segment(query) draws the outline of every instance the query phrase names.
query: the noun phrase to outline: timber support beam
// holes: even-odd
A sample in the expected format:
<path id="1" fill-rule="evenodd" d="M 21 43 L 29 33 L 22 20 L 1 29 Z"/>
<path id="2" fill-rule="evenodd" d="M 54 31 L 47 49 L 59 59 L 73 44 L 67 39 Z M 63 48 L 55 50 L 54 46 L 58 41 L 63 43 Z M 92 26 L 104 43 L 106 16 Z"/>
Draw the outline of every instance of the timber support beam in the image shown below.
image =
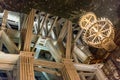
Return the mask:
<path id="1" fill-rule="evenodd" d="M 20 79 L 18 80 L 34 80 L 34 74 L 33 61 L 34 57 L 33 56 L 33 52 L 29 52 L 23 51 L 24 52 L 20 52 L 20 63 L 19 61 L 20 65 L 19 63 L 20 67 Z"/>
<path id="2" fill-rule="evenodd" d="M 65 80 L 80 80 L 80 78 L 78 74 L 76 69 L 75 68 L 71 59 L 64 59 L 63 62 L 64 66 L 62 70 L 62 75 L 64 79 Z"/>

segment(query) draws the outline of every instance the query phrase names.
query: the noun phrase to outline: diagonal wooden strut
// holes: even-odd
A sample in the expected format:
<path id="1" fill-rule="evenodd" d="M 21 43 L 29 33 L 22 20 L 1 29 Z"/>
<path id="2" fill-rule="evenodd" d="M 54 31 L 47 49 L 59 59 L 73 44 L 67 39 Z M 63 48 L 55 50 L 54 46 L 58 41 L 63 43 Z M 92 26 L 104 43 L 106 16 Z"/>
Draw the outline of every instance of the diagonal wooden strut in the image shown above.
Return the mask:
<path id="1" fill-rule="evenodd" d="M 0 31 L 2 35 L 1 34 L 1 38 L 3 43 L 6 47 L 10 53 L 14 53 L 15 55 L 15 53 L 18 54 L 19 53 L 19 49 L 18 48 L 14 43 L 5 32 L 6 31 L 1 30 L 3 31 Z"/>
<path id="2" fill-rule="evenodd" d="M 69 20 L 68 25 L 68 30 L 67 37 L 66 50 L 66 58 L 69 59 L 70 59 L 71 55 L 71 52 L 72 48 L 71 50 L 72 42 L 72 24 Z"/>
<path id="3" fill-rule="evenodd" d="M 8 16 L 8 11 L 6 10 L 4 10 L 4 13 L 2 21 L 2 29 L 5 29 L 6 27 L 7 20 Z"/>

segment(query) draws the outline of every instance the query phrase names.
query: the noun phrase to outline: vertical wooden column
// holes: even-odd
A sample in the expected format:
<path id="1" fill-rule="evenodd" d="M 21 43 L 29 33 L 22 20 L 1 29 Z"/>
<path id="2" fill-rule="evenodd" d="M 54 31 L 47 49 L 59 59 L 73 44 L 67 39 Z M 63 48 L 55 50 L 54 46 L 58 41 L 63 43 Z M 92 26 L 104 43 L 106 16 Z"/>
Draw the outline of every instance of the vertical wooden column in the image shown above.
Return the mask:
<path id="1" fill-rule="evenodd" d="M 80 78 L 78 74 L 76 69 L 75 68 L 73 64 L 72 59 L 64 59 L 63 62 L 64 66 L 62 70 L 62 75 L 64 79 L 65 80 L 80 80 Z"/>
<path id="2" fill-rule="evenodd" d="M 64 68 L 63 66 L 62 72 L 61 70 L 64 80 L 80 80 L 80 78 L 77 72 L 77 71 L 74 66 L 71 58 L 71 54 L 72 50 L 71 52 L 72 44 L 72 24 L 69 20 L 68 22 L 68 26 L 67 24 L 68 28 L 67 33 L 68 31 L 67 36 L 66 50 L 66 57 L 67 58 L 63 59 Z"/>
<path id="3" fill-rule="evenodd" d="M 27 24 L 23 27 L 27 27 L 25 29 L 26 33 L 25 31 L 26 35 L 25 33 L 23 36 L 25 35 L 25 39 L 23 51 L 21 52 L 20 53 L 20 62 L 19 60 L 20 63 L 19 65 L 20 67 L 19 71 L 20 69 L 19 77 L 20 79 L 18 80 L 34 80 L 34 70 L 33 61 L 34 57 L 33 56 L 34 52 L 30 52 L 31 43 L 32 37 L 33 26 L 35 13 L 37 11 L 34 9 L 33 8 L 28 16 L 26 23 Z"/>
<path id="4" fill-rule="evenodd" d="M 68 21 L 68 30 L 67 37 L 66 50 L 66 58 L 69 59 L 70 59 L 71 55 L 71 51 L 72 41 L 72 22 Z"/>
<path id="5" fill-rule="evenodd" d="M 30 51 L 30 47 L 32 38 L 32 34 L 33 28 L 34 18 L 36 10 L 32 9 L 28 17 L 28 19 L 26 27 L 27 27 L 25 39 L 24 47 L 24 51 Z"/>
<path id="6" fill-rule="evenodd" d="M 34 57 L 33 59 L 33 52 L 29 52 L 24 51 L 20 52 L 20 80 L 34 80 L 34 74 L 33 61 Z"/>

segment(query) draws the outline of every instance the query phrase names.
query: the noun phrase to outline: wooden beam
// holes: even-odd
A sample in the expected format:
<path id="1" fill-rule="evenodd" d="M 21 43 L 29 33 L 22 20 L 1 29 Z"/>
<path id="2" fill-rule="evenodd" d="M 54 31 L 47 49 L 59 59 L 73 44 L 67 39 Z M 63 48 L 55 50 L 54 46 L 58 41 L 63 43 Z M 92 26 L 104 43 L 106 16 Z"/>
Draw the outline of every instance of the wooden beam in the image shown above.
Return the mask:
<path id="1" fill-rule="evenodd" d="M 16 64 L 18 59 L 19 59 L 19 55 L 15 54 L 11 54 L 5 53 L 0 51 L 0 64 L 4 63 L 5 64 L 11 64 L 15 65 Z"/>
<path id="2" fill-rule="evenodd" d="M 49 31 L 48 32 L 48 36 L 50 36 L 51 32 L 57 21 L 58 17 L 59 16 L 57 16 L 54 21 Z"/>
<path id="3" fill-rule="evenodd" d="M 37 28 L 37 33 L 38 35 L 38 31 L 40 30 L 40 22 L 41 24 L 40 18 L 40 16 L 41 18 L 40 13 L 38 13 L 37 18 L 38 19 L 37 24 L 38 25 Z M 43 18 L 43 20 L 44 20 L 44 19 Z"/>
<path id="4" fill-rule="evenodd" d="M 8 64 L 0 63 L 0 70 L 13 70 L 13 68 L 17 65 L 9 64 Z"/>
<path id="5" fill-rule="evenodd" d="M 60 76 L 61 74 L 54 70 L 55 71 L 48 69 L 42 68 L 34 67 L 34 70 L 40 72 L 44 72 L 55 75 Z"/>
<path id="6" fill-rule="evenodd" d="M 45 19 L 43 17 L 42 23 L 41 21 L 40 31 L 38 31 L 38 34 L 42 34 L 41 33 L 44 27 L 44 25 L 48 19 L 49 15 L 50 14 L 46 14 Z"/>
<path id="7" fill-rule="evenodd" d="M 11 54 L 5 53 L 0 51 L 0 70 L 13 70 L 13 69 L 16 65 L 17 63 L 18 58 L 19 60 L 19 55 L 15 54 Z"/>
<path id="8" fill-rule="evenodd" d="M 39 36 L 32 49 L 32 51 L 34 51 L 36 47 L 37 44 L 39 44 L 39 38 L 40 40 L 41 36 Z"/>
<path id="9" fill-rule="evenodd" d="M 22 38 L 21 38 L 23 42 L 22 46 L 24 46 L 24 42 L 25 40 L 27 27 L 28 15 L 23 15 L 23 22 L 21 19 L 21 24 L 22 24 L 21 28 L 21 32 Z M 23 49 L 23 48 L 22 47 L 22 49 Z"/>
<path id="10" fill-rule="evenodd" d="M 2 29 L 1 33 L 2 32 L 1 38 L 3 43 L 6 47 L 10 53 L 13 53 L 16 54 L 14 53 L 18 54 L 19 53 L 19 49 L 18 48 L 14 43 L 4 31 Z"/>
<path id="11" fill-rule="evenodd" d="M 34 74 L 33 61 L 34 58 L 33 55 L 35 53 L 31 52 L 27 52 L 24 51 L 20 52 L 20 64 L 18 64 L 20 67 L 19 71 L 20 69 L 20 80 L 34 80 Z"/>
<path id="12" fill-rule="evenodd" d="M 4 10 L 4 13 L 2 23 L 2 27 L 0 28 L 5 29 L 6 27 L 7 19 L 8 15 L 8 11 L 6 10 Z"/>
<path id="13" fill-rule="evenodd" d="M 18 40 L 20 37 L 22 31 L 20 32 L 21 31 L 13 30 L 13 29 L 6 29 L 6 33 L 12 40 Z M 32 42 L 35 42 L 39 36 L 39 35 L 34 35 L 34 34 L 32 34 Z M 14 42 L 18 42 L 18 41 L 14 41 Z M 24 35 L 22 35 L 23 37 Z M 21 41 L 24 42 L 24 41 Z M 22 38 L 24 38 L 22 37 Z M 24 40 L 24 39 L 23 39 Z"/>
<path id="14" fill-rule="evenodd" d="M 92 65 L 86 64 L 82 64 L 74 63 L 75 68 L 79 71 L 87 71 L 92 72 L 96 71 L 97 67 L 99 67 L 103 65 L 101 64 L 90 64 Z"/>
<path id="15" fill-rule="evenodd" d="M 49 61 L 43 60 L 34 60 L 34 66 L 41 66 L 43 67 L 54 68 L 60 69 L 64 66 L 63 65 L 62 63 Z"/>
<path id="16" fill-rule="evenodd" d="M 81 29 L 76 36 L 74 40 L 74 42 L 75 44 L 80 37 L 82 35 L 83 29 Z"/>
<path id="17" fill-rule="evenodd" d="M 58 22 L 57 22 L 56 23 L 55 33 L 57 38 L 58 38 L 61 28 L 61 25 L 58 23 L 60 21 L 58 19 Z"/>
<path id="18" fill-rule="evenodd" d="M 76 69 L 75 68 L 71 59 L 64 59 L 63 62 L 64 66 L 61 72 L 62 72 L 62 77 L 63 75 L 64 80 L 80 80 L 80 78 L 78 74 Z"/>
<path id="19" fill-rule="evenodd" d="M 0 51 L 2 51 L 3 43 L 2 44 L 2 39 L 0 39 Z"/>
<path id="20" fill-rule="evenodd" d="M 3 43 L 1 38 L 2 32 L 0 30 L 0 51 L 2 51 Z"/>
<path id="21" fill-rule="evenodd" d="M 21 21 L 22 22 L 21 25 L 22 23 L 21 30 L 23 29 L 27 29 L 27 27 L 28 15 L 24 14 L 23 13 L 23 17 Z"/>
<path id="22" fill-rule="evenodd" d="M 78 59 L 76 54 L 74 53 L 72 53 L 73 57 L 75 63 L 80 63 Z"/>
<path id="23" fill-rule="evenodd" d="M 98 80 L 108 80 L 108 78 L 107 78 L 102 70 L 103 69 L 97 68 L 95 72 L 96 76 Z"/>
<path id="24" fill-rule="evenodd" d="M 60 32 L 57 42 L 60 42 L 61 43 L 66 35 L 68 26 L 67 26 L 68 24 L 68 20 L 66 20 Z"/>
<path id="25" fill-rule="evenodd" d="M 68 30 L 67 37 L 66 50 L 66 58 L 69 59 L 70 59 L 71 55 L 71 51 L 72 41 L 72 24 L 69 20 L 68 25 Z"/>
<path id="26" fill-rule="evenodd" d="M 15 38 L 13 39 L 18 39 L 20 36 L 21 32 L 14 29 L 6 29 L 6 32 L 8 36 L 12 39 Z"/>
<path id="27" fill-rule="evenodd" d="M 51 40 L 53 39 L 47 38 L 45 42 L 44 40 L 45 44 L 45 45 L 49 50 L 52 56 L 55 60 L 57 62 L 61 62 L 62 58 L 62 54 L 61 56 L 62 53 L 58 50 L 57 46 L 55 46 L 53 41 Z"/>
<path id="28" fill-rule="evenodd" d="M 22 50 L 26 51 L 30 51 L 31 42 L 32 38 L 32 34 L 33 28 L 34 18 L 36 10 L 34 9 L 32 9 L 28 17 L 27 26 L 26 24 L 27 27 L 25 39 L 24 45 L 24 49 Z"/>

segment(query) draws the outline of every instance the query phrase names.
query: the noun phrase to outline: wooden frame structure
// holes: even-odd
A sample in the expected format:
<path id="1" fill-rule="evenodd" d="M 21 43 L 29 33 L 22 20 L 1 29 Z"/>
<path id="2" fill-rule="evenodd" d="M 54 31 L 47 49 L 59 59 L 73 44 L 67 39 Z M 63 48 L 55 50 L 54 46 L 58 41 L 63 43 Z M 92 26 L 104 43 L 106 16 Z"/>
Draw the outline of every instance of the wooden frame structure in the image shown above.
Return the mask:
<path id="1" fill-rule="evenodd" d="M 4 29 L 2 28 L 0 32 L 0 35 L 2 43 L 0 44 L 4 44 L 10 53 L 12 53 L 13 54 L 8 54 L 1 51 L 0 54 L 0 70 L 5 70 L 9 71 L 17 69 L 18 73 L 18 74 L 8 80 L 34 80 L 35 78 L 34 71 L 43 72 L 44 72 L 58 76 L 63 77 L 64 80 L 89 80 L 84 76 L 90 76 L 89 79 L 90 80 L 91 80 L 95 77 L 92 76 L 96 75 L 96 80 L 107 80 L 100 66 L 103 64 L 98 65 L 96 64 L 94 65 L 82 64 L 78 62 L 79 61 L 76 54 L 73 56 L 76 56 L 72 59 L 73 50 L 74 44 L 71 42 L 74 41 L 78 41 L 75 39 L 73 40 L 72 33 L 72 22 L 68 20 L 64 23 L 64 26 L 63 26 L 59 35 L 56 40 L 50 39 L 52 38 L 51 36 L 54 32 L 53 33 L 53 29 L 57 21 L 58 17 L 55 17 L 50 29 L 48 30 L 48 26 L 46 26 L 46 23 L 48 19 L 49 15 L 48 13 L 45 18 L 41 21 L 41 25 L 37 28 L 35 29 L 39 29 L 36 34 L 31 33 L 33 32 L 34 20 L 35 15 L 36 11 L 35 9 L 32 9 L 30 13 L 22 26 L 21 33 L 18 31 L 13 31 L 12 29 L 8 29 L 3 25 L 1 26 L 5 28 Z M 40 50 L 40 44 L 41 46 L 42 44 L 41 49 L 47 50 L 50 52 L 51 58 L 55 60 L 54 62 L 52 61 L 42 60 L 37 58 L 39 54 Z M 22 35 L 23 42 L 15 41 L 14 38 L 19 38 L 20 40 Z M 19 49 L 14 42 L 17 42 L 20 46 L 21 44 L 23 48 Z M 47 35 L 43 36 L 42 31 L 45 32 L 44 30 L 48 31 L 47 33 Z M 64 38 L 66 38 L 66 42 L 65 47 L 62 42 Z M 6 24 L 6 16 L 2 18 L 5 20 L 1 23 L 4 24 Z M 88 71 L 90 73 L 85 73 L 84 71 Z M 7 60 L 4 58 L 8 57 L 9 59 Z M 76 61 L 79 63 L 74 62 Z M 31 43 L 34 42 L 34 44 Z M 47 27 L 46 29 L 44 28 Z M 67 37 L 66 35 L 67 33 Z M 11 38 L 12 36 L 12 40 Z M 61 44 L 61 48 L 60 46 Z"/>

